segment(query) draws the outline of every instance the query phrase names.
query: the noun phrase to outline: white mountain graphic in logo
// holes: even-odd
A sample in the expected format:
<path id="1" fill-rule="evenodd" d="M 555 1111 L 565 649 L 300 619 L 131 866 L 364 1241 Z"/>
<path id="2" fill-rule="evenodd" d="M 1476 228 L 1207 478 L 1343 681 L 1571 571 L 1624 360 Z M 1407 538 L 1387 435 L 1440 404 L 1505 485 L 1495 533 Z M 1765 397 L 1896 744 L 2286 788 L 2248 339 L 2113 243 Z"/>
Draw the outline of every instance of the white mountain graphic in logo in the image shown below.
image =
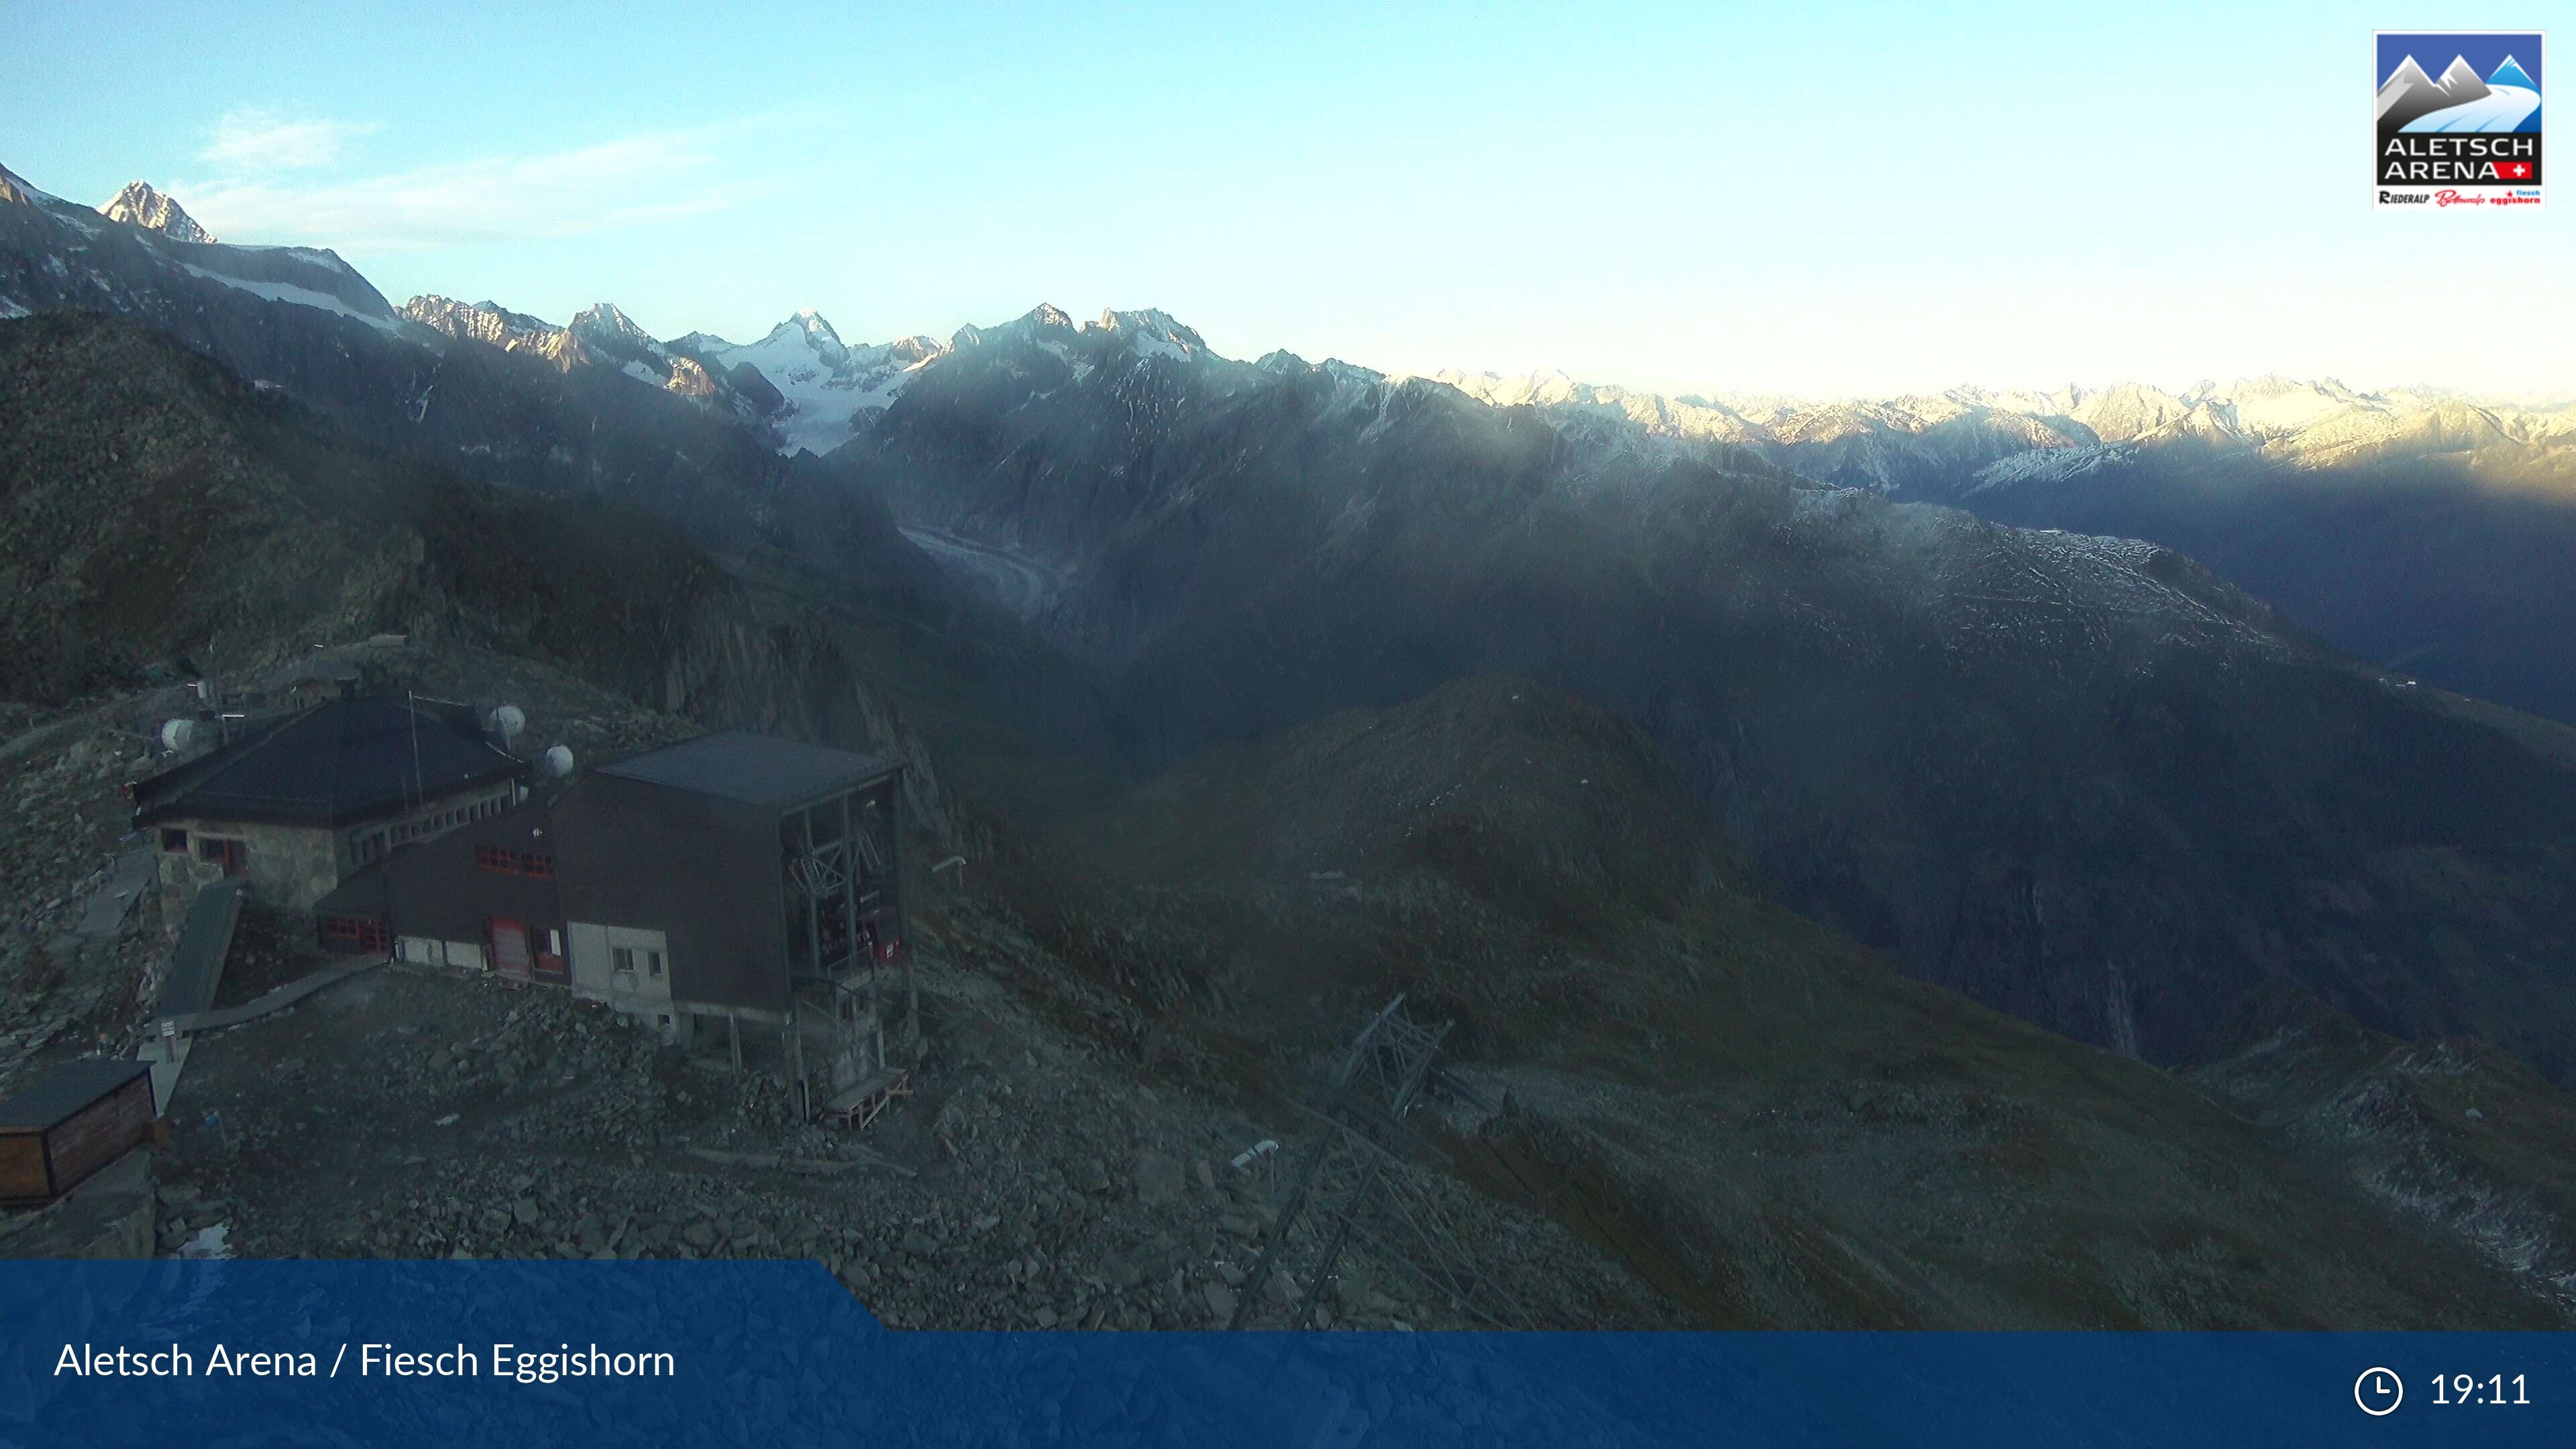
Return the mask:
<path id="1" fill-rule="evenodd" d="M 2380 134 L 2445 132 L 2498 134 L 2514 132 L 2539 109 L 2541 102 L 2539 87 L 2509 55 L 2490 77 L 2481 78 L 2463 57 L 2456 56 L 2438 80 L 2430 78 L 2410 54 L 2396 67 L 2377 94 L 2377 112 Z"/>

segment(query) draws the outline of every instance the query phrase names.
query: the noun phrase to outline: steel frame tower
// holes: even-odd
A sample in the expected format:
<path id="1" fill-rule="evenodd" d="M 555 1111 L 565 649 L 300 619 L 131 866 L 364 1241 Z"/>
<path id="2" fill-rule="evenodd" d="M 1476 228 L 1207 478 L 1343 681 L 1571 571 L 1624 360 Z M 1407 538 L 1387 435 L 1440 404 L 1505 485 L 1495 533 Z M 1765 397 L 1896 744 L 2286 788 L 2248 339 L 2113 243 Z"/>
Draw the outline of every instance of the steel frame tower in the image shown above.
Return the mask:
<path id="1" fill-rule="evenodd" d="M 1242 1287 L 1228 1328 L 1307 1327 L 1346 1246 L 1356 1240 L 1389 1265 L 1408 1272 L 1469 1315 L 1498 1328 L 1518 1326 L 1525 1316 L 1487 1282 L 1478 1258 L 1463 1247 L 1458 1225 L 1440 1203 L 1402 1171 L 1405 1157 L 1430 1147 L 1404 1120 L 1426 1091 L 1457 1092 L 1436 1069 L 1435 1058 L 1453 1023 L 1425 1026 L 1410 1019 L 1399 994 L 1360 1030 L 1309 1109 L 1319 1119 L 1311 1139 L 1299 1150 L 1274 1229 Z M 1279 1278 L 1295 1285 L 1280 1304 L 1269 1301 L 1268 1289 Z"/>

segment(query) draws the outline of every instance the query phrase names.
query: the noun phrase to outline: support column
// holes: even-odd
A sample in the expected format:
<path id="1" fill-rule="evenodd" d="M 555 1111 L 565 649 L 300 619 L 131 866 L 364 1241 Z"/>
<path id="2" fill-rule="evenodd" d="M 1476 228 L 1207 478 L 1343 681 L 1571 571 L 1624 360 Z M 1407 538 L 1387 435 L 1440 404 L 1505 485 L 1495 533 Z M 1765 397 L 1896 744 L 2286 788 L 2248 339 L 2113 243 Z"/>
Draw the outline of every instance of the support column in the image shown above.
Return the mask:
<path id="1" fill-rule="evenodd" d="M 824 970 L 819 931 L 820 902 L 813 897 L 810 877 L 803 881 L 809 941 L 808 971 L 820 976 Z M 799 810 L 806 858 L 810 867 L 814 861 L 816 845 L 813 830 L 811 806 Z"/>
<path id="2" fill-rule="evenodd" d="M 902 853 L 905 830 L 904 779 L 899 773 L 889 784 L 889 862 L 894 913 L 893 922 L 897 937 L 902 943 L 907 1036 L 911 1042 L 916 1063 L 924 1040 L 920 1022 L 917 984 L 913 964 L 915 945 L 911 938 L 902 875 Z"/>
<path id="3" fill-rule="evenodd" d="M 845 952 L 857 951 L 859 940 L 856 930 L 857 904 L 864 861 L 863 853 L 858 850 L 854 833 L 854 820 L 851 804 L 853 792 L 845 791 L 839 798 L 842 852 L 846 883 L 843 893 L 843 903 Z M 847 956 L 842 969 L 846 970 Z"/>

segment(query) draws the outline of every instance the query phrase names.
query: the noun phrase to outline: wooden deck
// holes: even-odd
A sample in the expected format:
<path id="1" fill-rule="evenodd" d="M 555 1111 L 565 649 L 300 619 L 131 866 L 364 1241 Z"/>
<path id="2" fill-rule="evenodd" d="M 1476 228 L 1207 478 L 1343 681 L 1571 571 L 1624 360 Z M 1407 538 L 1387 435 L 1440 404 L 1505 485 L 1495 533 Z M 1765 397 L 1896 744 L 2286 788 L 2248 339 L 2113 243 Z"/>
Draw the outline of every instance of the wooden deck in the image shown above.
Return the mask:
<path id="1" fill-rule="evenodd" d="M 909 1072 L 901 1069 L 888 1069 L 864 1079 L 841 1092 L 816 1114 L 818 1119 L 832 1124 L 865 1128 L 897 1098 L 910 1094 Z"/>

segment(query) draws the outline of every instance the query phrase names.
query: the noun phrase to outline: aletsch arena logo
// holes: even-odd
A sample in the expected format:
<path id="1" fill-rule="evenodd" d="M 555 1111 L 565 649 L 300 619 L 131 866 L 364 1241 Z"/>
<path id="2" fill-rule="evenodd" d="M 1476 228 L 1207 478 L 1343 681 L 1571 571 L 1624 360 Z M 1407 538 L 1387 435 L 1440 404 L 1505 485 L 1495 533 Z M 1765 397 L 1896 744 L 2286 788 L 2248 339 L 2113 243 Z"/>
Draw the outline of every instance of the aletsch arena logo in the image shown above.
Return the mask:
<path id="1" fill-rule="evenodd" d="M 2542 202 L 2542 32 L 2379 32 L 2375 34 L 2374 205 L 2433 209 L 2538 207 Z"/>

